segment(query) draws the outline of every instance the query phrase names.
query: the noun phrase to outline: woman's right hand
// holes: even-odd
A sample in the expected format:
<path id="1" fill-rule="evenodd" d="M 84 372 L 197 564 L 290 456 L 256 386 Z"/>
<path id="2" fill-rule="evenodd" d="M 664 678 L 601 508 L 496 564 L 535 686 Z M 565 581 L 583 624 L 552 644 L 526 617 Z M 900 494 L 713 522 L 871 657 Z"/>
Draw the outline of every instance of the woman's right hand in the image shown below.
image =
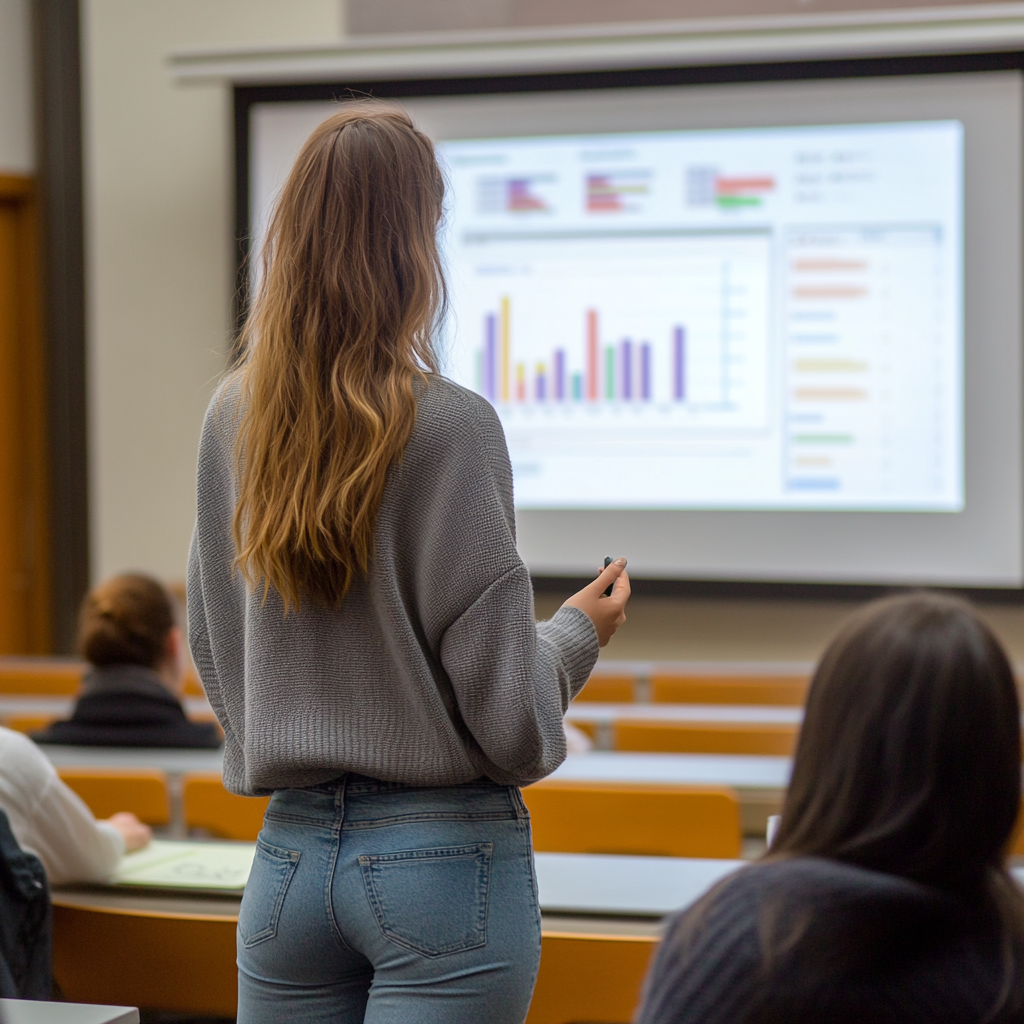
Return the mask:
<path id="1" fill-rule="evenodd" d="M 600 646 L 604 647 L 616 631 L 626 620 L 625 607 L 630 595 L 630 587 L 625 558 L 618 558 L 601 571 L 594 581 L 564 602 L 564 606 L 579 608 L 589 616 L 597 630 Z M 614 586 L 610 596 L 604 597 L 604 591 L 614 582 Z"/>
<path id="2" fill-rule="evenodd" d="M 118 812 L 106 820 L 111 825 L 121 834 L 124 840 L 126 852 L 132 852 L 143 848 L 148 845 L 152 838 L 152 831 L 149 826 L 143 823 L 133 814 L 129 812 Z"/>

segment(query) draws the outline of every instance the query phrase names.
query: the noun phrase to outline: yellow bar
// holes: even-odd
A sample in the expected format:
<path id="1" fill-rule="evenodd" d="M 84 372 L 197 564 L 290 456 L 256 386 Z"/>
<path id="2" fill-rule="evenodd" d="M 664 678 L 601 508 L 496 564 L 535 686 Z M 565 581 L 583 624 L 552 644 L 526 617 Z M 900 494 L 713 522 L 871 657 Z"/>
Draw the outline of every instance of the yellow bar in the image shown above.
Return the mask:
<path id="1" fill-rule="evenodd" d="M 502 296 L 501 301 L 501 396 L 503 402 L 509 401 L 510 369 L 510 302 L 508 296 Z"/>

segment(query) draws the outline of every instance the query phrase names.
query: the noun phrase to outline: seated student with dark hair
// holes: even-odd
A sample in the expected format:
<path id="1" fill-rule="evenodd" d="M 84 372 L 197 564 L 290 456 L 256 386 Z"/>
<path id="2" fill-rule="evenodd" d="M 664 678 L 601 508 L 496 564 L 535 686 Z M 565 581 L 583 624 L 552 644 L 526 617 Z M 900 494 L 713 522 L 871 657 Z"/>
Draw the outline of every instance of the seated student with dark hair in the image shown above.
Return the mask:
<path id="1" fill-rule="evenodd" d="M 79 745 L 208 748 L 219 747 L 221 740 L 215 723 L 194 723 L 187 718 L 179 699 L 183 681 L 182 659 L 183 636 L 175 621 L 171 599 L 163 585 L 148 577 L 134 574 L 117 576 L 101 584 L 86 596 L 80 614 L 78 650 L 92 665 L 83 681 L 83 689 L 70 720 L 55 723 L 32 737 L 39 743 Z"/>
<path id="2" fill-rule="evenodd" d="M 735 873 L 671 922 L 647 981 L 639 1024 L 915 1024 L 1024 1021 L 1024 895 L 1008 874 L 1004 860 L 1021 806 L 1021 745 L 1018 697 L 1010 664 L 995 638 L 966 604 L 943 596 L 911 595 L 872 603 L 855 616 L 827 649 L 812 682 L 781 823 L 771 849 L 759 862 Z"/>

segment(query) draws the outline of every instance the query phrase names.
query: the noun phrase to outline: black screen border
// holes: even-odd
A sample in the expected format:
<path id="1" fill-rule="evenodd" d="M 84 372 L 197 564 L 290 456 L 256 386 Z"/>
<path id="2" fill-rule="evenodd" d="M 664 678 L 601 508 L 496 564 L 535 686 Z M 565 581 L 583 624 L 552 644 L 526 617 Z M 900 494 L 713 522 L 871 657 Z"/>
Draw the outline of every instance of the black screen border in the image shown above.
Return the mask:
<path id="1" fill-rule="evenodd" d="M 392 99 L 662 87 L 867 78 L 1016 71 L 1024 75 L 1024 50 L 982 52 L 727 64 L 700 64 L 647 68 L 516 74 L 333 81 L 286 84 L 237 84 L 233 91 L 234 141 L 234 182 L 235 286 L 233 315 L 236 342 L 231 351 L 232 361 L 238 357 L 237 338 L 248 304 L 249 219 L 250 109 L 255 105 L 363 98 Z M 920 588 L 885 585 L 689 579 L 632 578 L 632 589 L 637 595 L 700 598 L 859 601 Z M 932 587 L 928 590 L 959 594 L 983 603 L 1024 604 L 1024 587 Z M 579 577 L 533 575 L 534 589 L 540 593 L 570 593 L 589 581 Z"/>

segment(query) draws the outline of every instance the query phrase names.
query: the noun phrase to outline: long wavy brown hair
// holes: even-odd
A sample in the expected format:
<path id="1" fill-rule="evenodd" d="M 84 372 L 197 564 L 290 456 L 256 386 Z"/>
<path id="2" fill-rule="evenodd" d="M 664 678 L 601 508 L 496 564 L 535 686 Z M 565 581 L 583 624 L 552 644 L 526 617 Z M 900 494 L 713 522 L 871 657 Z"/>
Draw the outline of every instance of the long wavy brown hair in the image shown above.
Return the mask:
<path id="1" fill-rule="evenodd" d="M 300 153 L 277 202 L 267 233 L 257 294 L 242 333 L 242 360 L 236 371 L 242 395 L 237 451 L 239 489 L 234 524 L 238 568 L 251 586 L 278 590 L 286 610 L 298 607 L 304 598 L 335 607 L 372 560 L 375 524 L 390 467 L 400 459 L 415 421 L 417 381 L 438 370 L 433 338 L 447 298 L 436 238 L 445 189 L 432 145 L 400 108 L 364 102 L 347 104 L 314 130 Z"/>

